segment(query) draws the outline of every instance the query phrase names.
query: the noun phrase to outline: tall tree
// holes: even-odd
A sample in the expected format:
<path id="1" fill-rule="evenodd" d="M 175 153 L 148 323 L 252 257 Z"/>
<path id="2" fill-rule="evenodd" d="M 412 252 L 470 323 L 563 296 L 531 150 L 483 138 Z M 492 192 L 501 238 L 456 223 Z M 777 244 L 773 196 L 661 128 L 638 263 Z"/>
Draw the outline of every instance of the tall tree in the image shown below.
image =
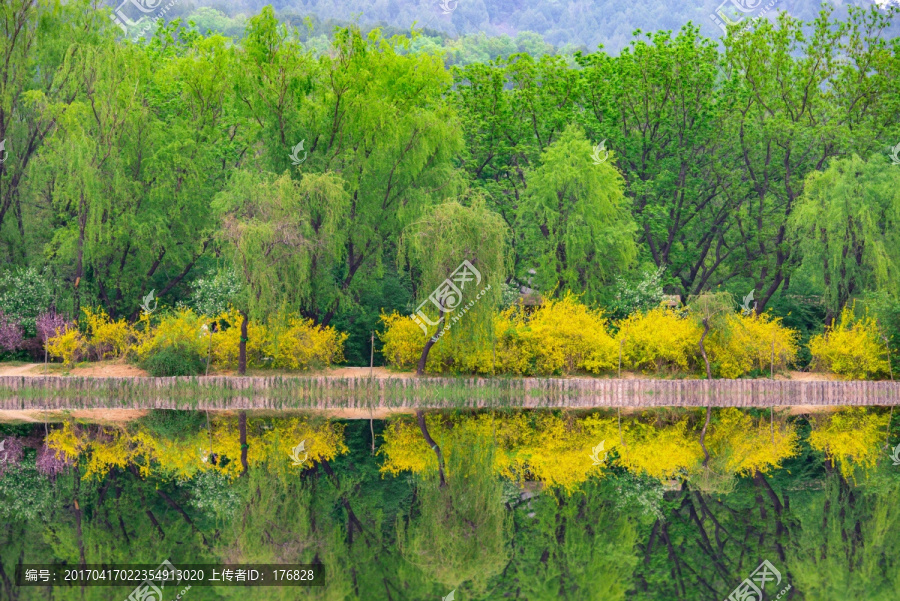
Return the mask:
<path id="1" fill-rule="evenodd" d="M 238 372 L 246 373 L 247 359 L 248 324 L 251 318 L 260 319 L 277 309 L 298 310 L 309 300 L 313 266 L 318 260 L 332 260 L 343 251 L 344 227 L 348 210 L 348 199 L 341 180 L 333 174 L 307 175 L 298 183 L 286 173 L 279 177 L 264 173 L 253 173 L 241 170 L 235 173 L 229 185 L 214 201 L 213 207 L 221 217 L 222 227 L 219 236 L 225 252 L 245 286 L 236 303 L 242 316 Z"/>
<path id="2" fill-rule="evenodd" d="M 595 152 L 578 126 L 570 126 L 542 155 L 540 165 L 528 174 L 529 188 L 518 210 L 517 228 L 523 239 L 526 258 L 521 265 L 520 279 L 528 280 L 527 269 L 534 268 L 536 286 L 544 293 L 571 291 L 584 294 L 587 301 L 597 301 L 604 286 L 615 275 L 628 267 L 637 256 L 637 247 L 634 241 L 635 226 L 625 202 L 622 177 L 609 160 L 599 161 L 594 158 Z M 599 159 L 609 159 L 608 155 L 600 155 Z"/>

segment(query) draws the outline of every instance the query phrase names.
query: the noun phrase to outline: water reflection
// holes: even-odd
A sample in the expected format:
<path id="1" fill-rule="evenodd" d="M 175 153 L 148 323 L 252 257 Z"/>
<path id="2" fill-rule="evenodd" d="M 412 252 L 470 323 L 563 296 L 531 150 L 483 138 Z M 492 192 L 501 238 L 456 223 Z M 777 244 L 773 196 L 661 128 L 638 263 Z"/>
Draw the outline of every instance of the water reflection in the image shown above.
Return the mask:
<path id="1" fill-rule="evenodd" d="M 107 425 L 74 422 L 3 427 L 0 460 L 0 598 L 25 600 L 51 598 L 49 588 L 17 586 L 12 576 L 18 564 L 48 562 L 76 565 L 99 563 L 324 563 L 327 585 L 317 589 L 193 587 L 190 599 L 444 599 L 452 590 L 456 599 L 745 599 L 740 594 L 760 587 L 766 599 L 895 599 L 899 589 L 900 469 L 890 458 L 897 422 L 887 408 L 850 408 L 802 417 L 770 410 L 714 409 L 704 432 L 704 410 L 662 409 L 644 413 L 532 411 L 448 412 L 398 416 L 390 421 L 337 421 L 320 414 L 155 412 L 127 424 Z M 54 587 L 53 599 L 123 599 L 129 590 L 109 587 Z"/>

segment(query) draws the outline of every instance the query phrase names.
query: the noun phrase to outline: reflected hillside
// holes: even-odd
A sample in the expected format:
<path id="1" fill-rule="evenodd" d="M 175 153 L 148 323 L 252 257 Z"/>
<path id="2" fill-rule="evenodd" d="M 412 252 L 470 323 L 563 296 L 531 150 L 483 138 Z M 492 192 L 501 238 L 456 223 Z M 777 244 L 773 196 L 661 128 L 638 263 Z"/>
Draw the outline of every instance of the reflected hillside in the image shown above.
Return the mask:
<path id="1" fill-rule="evenodd" d="M 442 599 L 454 590 L 455 599 L 707 599 L 720 601 L 743 587 L 761 586 L 765 598 L 810 599 L 893 599 L 898 588 L 900 460 L 892 460 L 898 420 L 888 408 L 847 408 L 803 416 L 768 410 L 713 409 L 708 424 L 704 410 L 662 408 L 646 412 L 452 411 L 400 415 L 390 420 L 334 420 L 318 414 L 227 413 L 154 410 L 130 422 L 98 424 L 71 420 L 50 424 L 3 426 L 0 486 L 0 579 L 4 599 L 47 599 L 51 589 L 15 584 L 16 566 L 44 561 L 70 566 L 122 563 L 316 563 L 325 566 L 325 586 L 305 589 L 192 587 L 190 599 Z M 128 587 L 53 587 L 53 599 L 123 599 Z"/>

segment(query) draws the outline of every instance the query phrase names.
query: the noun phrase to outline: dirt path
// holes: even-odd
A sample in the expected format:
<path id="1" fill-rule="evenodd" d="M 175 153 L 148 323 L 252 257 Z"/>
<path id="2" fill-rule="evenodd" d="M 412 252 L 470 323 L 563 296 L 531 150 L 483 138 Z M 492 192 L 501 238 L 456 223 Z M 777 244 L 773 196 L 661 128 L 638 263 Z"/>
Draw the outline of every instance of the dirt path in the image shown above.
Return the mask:
<path id="1" fill-rule="evenodd" d="M 0 363 L 0 376 L 9 376 L 32 375 L 41 375 L 36 369 L 32 374 L 31 369 L 44 365 L 42 364 L 32 363 L 21 365 L 12 365 Z"/>

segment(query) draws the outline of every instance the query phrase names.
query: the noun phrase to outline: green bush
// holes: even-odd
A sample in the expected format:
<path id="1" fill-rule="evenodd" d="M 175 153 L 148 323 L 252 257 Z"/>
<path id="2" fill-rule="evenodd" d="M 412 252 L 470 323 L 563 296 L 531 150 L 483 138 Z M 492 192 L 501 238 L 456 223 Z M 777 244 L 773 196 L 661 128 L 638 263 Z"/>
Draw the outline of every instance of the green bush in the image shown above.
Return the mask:
<path id="1" fill-rule="evenodd" d="M 163 347 L 148 356 L 140 362 L 140 366 L 152 376 L 157 377 L 185 376 L 198 375 L 205 372 L 206 360 L 194 350 L 183 347 Z"/>
<path id="2" fill-rule="evenodd" d="M 141 424 L 154 436 L 167 440 L 180 440 L 195 433 L 206 426 L 205 414 L 201 411 L 172 410 L 164 409 L 154 409 L 141 419 Z"/>

